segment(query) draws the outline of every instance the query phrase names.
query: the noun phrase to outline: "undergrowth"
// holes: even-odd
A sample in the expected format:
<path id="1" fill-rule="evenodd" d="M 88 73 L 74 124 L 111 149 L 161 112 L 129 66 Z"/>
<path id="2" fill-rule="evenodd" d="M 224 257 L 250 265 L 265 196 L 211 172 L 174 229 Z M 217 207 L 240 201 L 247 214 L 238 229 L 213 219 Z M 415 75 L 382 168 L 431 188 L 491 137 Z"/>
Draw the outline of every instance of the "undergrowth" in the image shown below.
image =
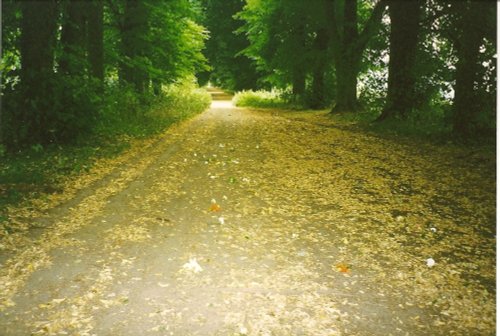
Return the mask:
<path id="1" fill-rule="evenodd" d="M 51 144 L 43 146 L 39 144 L 12 153 L 0 148 L 0 222 L 5 218 L 5 207 L 19 203 L 28 198 L 62 191 L 60 186 L 64 180 L 89 170 L 96 161 L 102 158 L 117 156 L 129 147 L 130 140 L 152 136 L 164 130 L 174 123 L 190 117 L 205 110 L 210 104 L 210 95 L 204 90 L 195 88 L 191 85 L 167 86 L 160 96 L 138 96 L 131 91 L 120 88 L 108 88 L 98 121 L 94 126 L 91 132 L 79 138 L 75 143 L 61 145 Z"/>
<path id="2" fill-rule="evenodd" d="M 284 92 L 279 91 L 275 90 L 269 91 L 260 90 L 256 91 L 248 90 L 250 91 L 241 91 L 236 93 L 233 98 L 233 102 L 235 106 L 242 107 L 267 108 L 288 109 L 300 109 L 304 106 L 288 98 L 288 95 Z"/>

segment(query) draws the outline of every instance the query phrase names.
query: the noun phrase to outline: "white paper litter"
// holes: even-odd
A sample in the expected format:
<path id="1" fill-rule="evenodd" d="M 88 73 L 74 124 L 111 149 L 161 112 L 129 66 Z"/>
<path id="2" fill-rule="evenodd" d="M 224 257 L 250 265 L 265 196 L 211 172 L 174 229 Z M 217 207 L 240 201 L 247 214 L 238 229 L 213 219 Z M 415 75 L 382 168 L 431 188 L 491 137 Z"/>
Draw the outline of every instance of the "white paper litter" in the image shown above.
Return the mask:
<path id="1" fill-rule="evenodd" d="M 194 272 L 194 273 L 198 273 L 202 271 L 203 271 L 202 267 L 199 265 L 196 259 L 197 258 L 191 258 L 188 263 L 187 263 L 183 265 L 183 269 Z"/>

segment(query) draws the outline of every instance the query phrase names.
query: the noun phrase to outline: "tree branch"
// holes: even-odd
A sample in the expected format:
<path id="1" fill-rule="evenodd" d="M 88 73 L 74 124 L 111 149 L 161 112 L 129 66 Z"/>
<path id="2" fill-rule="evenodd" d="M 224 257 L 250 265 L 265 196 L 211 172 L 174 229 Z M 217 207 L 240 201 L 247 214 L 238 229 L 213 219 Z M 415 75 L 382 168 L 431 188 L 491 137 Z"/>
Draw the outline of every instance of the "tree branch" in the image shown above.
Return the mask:
<path id="1" fill-rule="evenodd" d="M 370 17 L 366 23 L 364 28 L 355 42 L 353 48 L 355 52 L 359 53 L 363 51 L 368 43 L 370 39 L 377 31 L 381 23 L 382 17 L 386 9 L 388 4 L 388 0 L 380 0 L 375 6 Z"/>

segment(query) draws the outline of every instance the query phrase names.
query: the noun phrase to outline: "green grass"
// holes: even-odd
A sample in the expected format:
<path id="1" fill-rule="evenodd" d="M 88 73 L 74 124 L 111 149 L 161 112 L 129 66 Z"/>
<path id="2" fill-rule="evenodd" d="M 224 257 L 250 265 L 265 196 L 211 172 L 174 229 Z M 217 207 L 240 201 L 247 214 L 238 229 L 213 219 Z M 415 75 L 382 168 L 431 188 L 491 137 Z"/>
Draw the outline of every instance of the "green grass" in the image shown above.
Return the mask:
<path id="1" fill-rule="evenodd" d="M 119 92 L 110 94 L 106 97 L 107 101 L 98 122 L 91 133 L 78 139 L 74 144 L 41 146 L 37 145 L 12 153 L 5 151 L 4 147 L 0 147 L 0 222 L 5 219 L 5 207 L 17 204 L 29 198 L 41 196 L 62 191 L 62 181 L 89 170 L 97 160 L 104 158 L 115 157 L 128 148 L 131 139 L 150 137 L 164 130 L 174 123 L 183 120 L 203 111 L 210 105 L 211 97 L 205 90 L 195 89 L 191 85 L 167 87 L 163 96 L 142 101 L 137 97 L 126 92 Z"/>

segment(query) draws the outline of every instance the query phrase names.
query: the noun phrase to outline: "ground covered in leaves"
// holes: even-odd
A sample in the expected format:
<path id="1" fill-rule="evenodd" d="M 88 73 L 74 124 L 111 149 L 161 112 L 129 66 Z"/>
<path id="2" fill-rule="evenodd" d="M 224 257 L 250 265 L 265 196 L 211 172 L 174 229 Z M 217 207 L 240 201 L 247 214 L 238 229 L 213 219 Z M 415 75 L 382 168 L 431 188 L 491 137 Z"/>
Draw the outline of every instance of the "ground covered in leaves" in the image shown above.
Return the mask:
<path id="1" fill-rule="evenodd" d="M 380 138 L 330 120 L 322 113 L 282 113 L 233 108 L 229 101 L 215 101 L 212 109 L 154 139 L 136 144 L 124 156 L 103 161 L 89 173 L 67 185 L 63 192 L 26 207 L 9 209 L 8 220 L 2 223 L 0 247 L 0 329 L 3 335 L 447 335 L 490 335 L 495 333 L 495 154 L 451 145 L 437 146 Z"/>

